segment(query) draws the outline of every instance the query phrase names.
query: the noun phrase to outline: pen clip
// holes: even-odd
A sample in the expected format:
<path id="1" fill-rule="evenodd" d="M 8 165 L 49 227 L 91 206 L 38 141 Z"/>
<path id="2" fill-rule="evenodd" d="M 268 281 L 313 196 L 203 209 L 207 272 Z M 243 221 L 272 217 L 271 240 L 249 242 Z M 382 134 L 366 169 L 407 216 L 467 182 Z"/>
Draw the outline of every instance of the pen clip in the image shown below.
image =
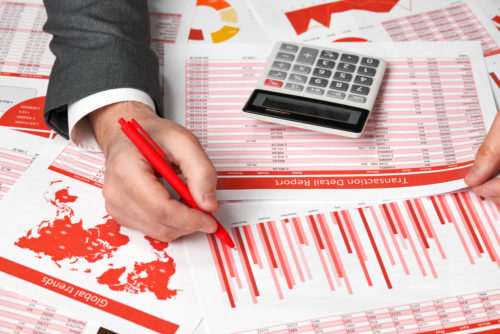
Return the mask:
<path id="1" fill-rule="evenodd" d="M 139 124 L 132 118 L 129 122 L 129 124 L 135 128 L 139 133 L 139 134 L 143 136 L 146 141 L 153 147 L 162 158 L 166 158 L 167 156 L 155 142 Z"/>

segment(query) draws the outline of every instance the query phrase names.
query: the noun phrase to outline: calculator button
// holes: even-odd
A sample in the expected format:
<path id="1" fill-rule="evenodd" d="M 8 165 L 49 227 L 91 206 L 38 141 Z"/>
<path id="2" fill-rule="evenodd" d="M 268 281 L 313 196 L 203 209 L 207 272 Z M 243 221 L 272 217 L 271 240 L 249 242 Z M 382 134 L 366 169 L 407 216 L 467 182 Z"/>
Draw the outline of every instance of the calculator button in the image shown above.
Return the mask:
<path id="1" fill-rule="evenodd" d="M 324 93 L 324 89 L 319 88 L 315 87 L 307 87 L 306 90 L 306 92 L 317 95 L 323 95 Z"/>
<path id="2" fill-rule="evenodd" d="M 290 81 L 292 81 L 300 83 L 306 83 L 308 77 L 303 75 L 297 74 L 291 74 L 289 78 Z"/>
<path id="3" fill-rule="evenodd" d="M 346 63 L 339 63 L 338 67 L 337 65 L 337 70 L 342 71 L 353 73 L 355 71 L 356 67 L 355 65 Z"/>
<path id="4" fill-rule="evenodd" d="M 360 66 L 358 69 L 358 73 L 364 75 L 370 76 L 374 76 L 376 72 L 377 71 L 373 68 L 366 67 Z"/>
<path id="5" fill-rule="evenodd" d="M 275 70 L 270 70 L 268 74 L 268 77 L 276 79 L 284 80 L 286 77 L 286 72 L 279 71 Z"/>
<path id="6" fill-rule="evenodd" d="M 314 62 L 317 56 L 319 50 L 315 49 L 306 47 L 302 47 L 300 51 L 298 57 L 296 61 L 307 65 L 311 65 L 315 63 Z"/>
<path id="7" fill-rule="evenodd" d="M 359 58 L 359 57 L 354 55 L 348 54 L 342 54 L 341 59 L 339 60 L 346 62 L 356 64 L 358 62 Z"/>
<path id="8" fill-rule="evenodd" d="M 276 59 L 287 61 L 293 61 L 295 57 L 294 55 L 287 53 L 282 52 L 278 52 Z"/>
<path id="9" fill-rule="evenodd" d="M 280 49 L 280 50 L 289 52 L 296 53 L 298 50 L 298 46 L 290 44 L 281 44 Z"/>
<path id="10" fill-rule="evenodd" d="M 315 68 L 313 72 L 313 76 L 314 75 L 318 77 L 326 78 L 330 78 L 332 74 L 332 71 L 325 69 L 319 68 Z"/>
<path id="11" fill-rule="evenodd" d="M 332 89 L 340 91 L 347 91 L 349 87 L 349 84 L 344 82 L 332 81 L 330 85 L 330 89 Z"/>
<path id="12" fill-rule="evenodd" d="M 311 67 L 303 65 L 294 65 L 293 70 L 293 71 L 297 73 L 308 74 L 311 72 Z"/>
<path id="13" fill-rule="evenodd" d="M 344 99 L 346 94 L 341 92 L 330 90 L 328 91 L 327 92 L 327 96 L 333 98 L 340 99 Z"/>
<path id="14" fill-rule="evenodd" d="M 342 81 L 347 82 L 351 81 L 352 77 L 352 75 L 348 73 L 342 72 L 335 72 L 333 78 Z"/>
<path id="15" fill-rule="evenodd" d="M 292 64 L 280 61 L 274 61 L 272 65 L 272 68 L 278 69 L 286 71 L 290 69 L 291 65 Z"/>
<path id="16" fill-rule="evenodd" d="M 357 85 L 353 85 L 350 92 L 362 95 L 368 95 L 370 90 L 369 87 Z"/>
<path id="17" fill-rule="evenodd" d="M 316 65 L 318 67 L 330 69 L 333 69 L 335 66 L 335 62 L 330 60 L 320 59 L 319 59 Z"/>
<path id="18" fill-rule="evenodd" d="M 321 58 L 332 60 L 336 60 L 338 57 L 338 53 L 336 52 L 325 50 L 323 50 L 320 55 L 320 59 Z"/>
<path id="19" fill-rule="evenodd" d="M 272 87 L 278 88 L 282 87 L 283 83 L 283 82 L 277 80 L 267 79 L 266 79 L 264 83 L 264 85 Z"/>
<path id="20" fill-rule="evenodd" d="M 321 78 L 311 77 L 310 81 L 309 82 L 310 85 L 320 87 L 326 87 L 328 83 L 328 80 Z"/>
<path id="21" fill-rule="evenodd" d="M 377 68 L 379 64 L 379 60 L 376 59 L 363 57 L 361 61 L 361 65 Z"/>
<path id="22" fill-rule="evenodd" d="M 302 91 L 304 88 L 304 86 L 298 84 L 292 83 L 286 83 L 285 85 L 285 89 L 287 89 L 295 91 Z"/>
<path id="23" fill-rule="evenodd" d="M 366 102 L 366 98 L 362 96 L 359 96 L 350 94 L 347 99 L 350 101 L 360 103 L 364 103 Z"/>
<path id="24" fill-rule="evenodd" d="M 373 83 L 373 79 L 369 77 L 361 76 L 357 75 L 359 76 L 355 76 L 354 81 L 356 83 L 369 86 L 370 85 Z"/>

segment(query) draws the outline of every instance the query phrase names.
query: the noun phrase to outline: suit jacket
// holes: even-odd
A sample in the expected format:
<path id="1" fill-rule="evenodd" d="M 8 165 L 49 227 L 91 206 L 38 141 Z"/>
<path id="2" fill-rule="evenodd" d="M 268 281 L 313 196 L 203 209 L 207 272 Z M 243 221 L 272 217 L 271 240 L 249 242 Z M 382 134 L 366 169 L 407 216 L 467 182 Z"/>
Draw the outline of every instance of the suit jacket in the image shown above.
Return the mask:
<path id="1" fill-rule="evenodd" d="M 44 0 L 48 18 L 43 30 L 54 35 L 49 47 L 56 57 L 50 77 L 44 112 L 45 122 L 58 133 L 68 138 L 67 105 L 97 92 L 115 88 L 136 88 L 149 94 L 155 102 L 157 110 L 160 114 L 162 106 L 159 79 L 159 68 L 157 56 L 150 48 L 150 36 L 149 15 L 146 0 Z"/>

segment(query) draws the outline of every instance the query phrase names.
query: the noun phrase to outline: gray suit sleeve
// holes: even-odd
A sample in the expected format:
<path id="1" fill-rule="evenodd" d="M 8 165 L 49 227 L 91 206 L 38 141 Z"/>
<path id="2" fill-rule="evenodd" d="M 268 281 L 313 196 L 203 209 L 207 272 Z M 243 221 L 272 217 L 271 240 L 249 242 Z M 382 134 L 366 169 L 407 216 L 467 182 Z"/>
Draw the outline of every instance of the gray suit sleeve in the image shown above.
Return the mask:
<path id="1" fill-rule="evenodd" d="M 150 95 L 156 104 L 157 112 L 161 114 L 162 106 L 157 57 L 150 47 L 150 32 L 148 8 L 146 0 L 44 0 L 48 18 L 43 30 L 53 35 L 50 47 L 56 58 L 50 77 L 44 112 L 44 118 L 47 124 L 57 132 L 68 138 L 67 105 L 97 92 L 115 88 L 133 88 L 141 90 Z"/>

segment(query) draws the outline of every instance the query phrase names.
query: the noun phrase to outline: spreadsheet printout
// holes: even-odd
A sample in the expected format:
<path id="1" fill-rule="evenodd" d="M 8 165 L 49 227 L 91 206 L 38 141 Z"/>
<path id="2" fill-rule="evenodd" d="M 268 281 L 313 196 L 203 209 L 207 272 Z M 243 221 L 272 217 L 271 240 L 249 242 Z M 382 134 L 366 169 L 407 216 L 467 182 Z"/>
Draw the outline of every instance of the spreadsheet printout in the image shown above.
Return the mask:
<path id="1" fill-rule="evenodd" d="M 279 0 L 270 2 L 263 0 L 255 0 L 249 2 L 254 10 L 256 16 L 264 27 L 266 32 L 271 40 L 287 39 L 308 42 L 318 39 L 328 30 L 352 26 L 366 21 L 381 20 L 396 16 L 411 15 L 416 12 L 432 6 L 443 6 L 451 2 L 447 0 L 438 0 L 430 2 L 423 0 L 374 0 L 364 1 L 342 0 L 314 0 L 310 1 L 296 0 Z"/>
<path id="2" fill-rule="evenodd" d="M 192 333 L 202 318 L 182 244 L 178 242 L 164 243 L 148 237 L 137 231 L 120 226 L 106 213 L 100 187 L 80 177 L 82 172 L 63 173 L 50 167 L 61 160 L 61 152 L 68 148 L 68 142 L 60 137 L 55 137 L 50 146 L 35 162 L 0 204 L 4 225 L 0 245 L 0 271 L 20 281 L 25 291 L 38 296 L 45 301 L 50 300 L 52 306 L 64 309 L 73 314 L 85 314 L 104 327 L 117 332 L 135 331 L 139 332 Z M 77 165 L 82 171 L 94 165 L 96 169 L 103 168 L 98 155 L 92 160 L 88 155 L 85 161 Z"/>
<path id="3" fill-rule="evenodd" d="M 325 30 L 318 40 L 324 42 L 348 41 L 371 42 L 378 42 L 391 41 L 395 42 L 408 41 L 434 41 L 438 42 L 449 41 L 480 41 L 490 78 L 490 82 L 496 101 L 498 110 L 500 107 L 500 30 L 496 21 L 500 21 L 500 13 L 498 6 L 494 7 L 490 4 L 487 8 L 483 0 L 478 3 L 474 1 L 456 1 L 450 4 L 436 4 L 422 11 L 414 11 L 409 15 L 387 17 L 382 20 L 366 20 L 356 24 L 340 25 L 333 29 Z"/>
<path id="4" fill-rule="evenodd" d="M 45 139 L 33 136 L 19 131 L 15 131 L 0 127 L 0 200 L 7 196 L 8 193 L 17 186 L 18 181 L 23 177 L 35 161 L 44 150 L 47 142 Z"/>
<path id="5" fill-rule="evenodd" d="M 43 110 L 49 77 L 55 57 L 48 47 L 52 36 L 42 30 L 47 18 L 45 8 L 42 1 L 26 1 L 0 1 L 0 126 L 29 131 L 33 134 L 46 137 L 52 137 L 56 134 L 43 122 Z M 151 47 L 158 56 L 161 68 L 163 61 L 163 46 L 168 43 L 186 42 L 188 37 L 193 12 L 196 2 L 192 1 L 152 0 L 149 5 L 151 32 Z"/>
<path id="6" fill-rule="evenodd" d="M 229 230 L 236 244 L 236 249 L 230 249 L 210 235 L 192 235 L 185 239 L 185 245 L 202 306 L 205 322 L 210 333 L 319 333 L 323 332 L 384 333 L 439 333 L 463 330 L 500 328 L 500 206 L 480 198 L 468 190 L 453 193 L 347 208 L 324 202 L 251 201 L 223 204 L 217 216 L 219 220 L 231 224 Z"/>
<path id="7" fill-rule="evenodd" d="M 99 330 L 99 326 L 77 317 L 70 316 L 53 307 L 28 296 L 7 289 L 3 286 L 0 286 L 0 328 L 3 333 L 53 333 L 76 334 L 95 334 Z M 0 274 L 0 279 L 4 280 L 3 274 Z"/>
<path id="8" fill-rule="evenodd" d="M 308 199 L 355 200 L 363 200 L 418 196 L 455 190 L 465 187 L 463 180 L 486 133 L 496 112 L 479 43 L 465 42 L 451 43 L 445 48 L 436 49 L 435 44 L 417 43 L 354 43 L 336 44 L 339 49 L 373 55 L 385 59 L 389 65 L 378 98 L 361 139 L 351 139 L 247 119 L 240 112 L 252 90 L 264 66 L 271 45 L 209 46 L 187 46 L 166 52 L 165 70 L 168 75 L 165 99 L 167 116 L 184 125 L 196 135 L 216 168 L 218 175 L 218 198 L 222 200 L 251 199 L 302 199 L 304 194 L 300 190 L 307 189 Z"/>
<path id="9" fill-rule="evenodd" d="M 17 1 L 0 1 L 0 76 L 30 77 L 48 80 L 55 58 L 49 48 L 52 36 L 43 31 L 43 26 L 47 19 L 46 11 L 42 1 L 33 0 Z M 163 61 L 163 46 L 167 44 L 187 41 L 189 35 L 191 22 L 196 1 L 192 0 L 177 1 L 173 0 L 149 0 L 151 36 L 151 47 L 158 56 L 161 68 Z"/>

